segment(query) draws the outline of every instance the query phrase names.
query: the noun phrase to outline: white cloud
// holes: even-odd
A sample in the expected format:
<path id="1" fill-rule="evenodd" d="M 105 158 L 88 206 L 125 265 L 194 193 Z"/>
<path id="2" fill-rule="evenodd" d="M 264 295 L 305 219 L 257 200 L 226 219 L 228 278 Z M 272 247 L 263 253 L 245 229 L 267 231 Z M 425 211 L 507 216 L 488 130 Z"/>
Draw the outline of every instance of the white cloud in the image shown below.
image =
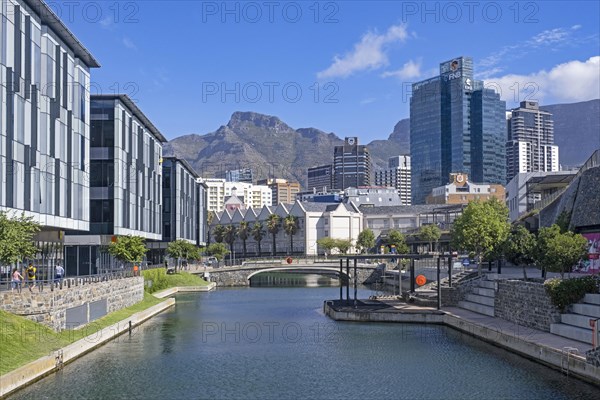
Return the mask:
<path id="1" fill-rule="evenodd" d="M 575 60 L 554 66 L 550 71 L 543 70 L 527 75 L 512 74 L 490 79 L 485 81 L 485 86 L 500 91 L 501 98 L 509 103 L 517 103 L 526 99 L 539 101 L 546 104 L 565 102 L 576 102 L 600 98 L 600 56 L 594 56 L 585 61 Z"/>
<path id="2" fill-rule="evenodd" d="M 129 38 L 128 37 L 124 37 L 122 40 L 123 45 L 128 48 L 134 50 L 138 49 L 137 48 L 133 41 Z"/>
<path id="3" fill-rule="evenodd" d="M 372 98 L 367 98 L 360 101 L 361 106 L 362 105 L 365 105 L 373 103 L 376 101 L 376 98 L 374 98 L 370 97 Z"/>
<path id="4" fill-rule="evenodd" d="M 403 42 L 407 39 L 409 35 L 404 25 L 394 25 L 389 28 L 386 33 L 380 35 L 374 32 L 368 32 L 362 36 L 360 42 L 356 43 L 353 50 L 340 57 L 336 55 L 332 64 L 326 69 L 317 73 L 317 77 L 320 79 L 326 78 L 347 77 L 358 71 L 378 69 L 389 64 L 385 46 L 397 42 Z"/>
<path id="5" fill-rule="evenodd" d="M 476 78 L 483 79 L 502 71 L 498 65 L 506 65 L 506 61 L 517 59 L 528 56 L 531 56 L 531 52 L 537 49 L 548 48 L 555 50 L 561 46 L 570 45 L 587 41 L 590 38 L 575 38 L 573 33 L 581 27 L 581 25 L 574 25 L 569 28 L 557 28 L 545 30 L 531 37 L 527 40 L 511 45 L 507 45 L 479 61 L 477 67 L 482 67 L 488 69 L 476 74 Z"/>
<path id="6" fill-rule="evenodd" d="M 380 75 L 384 78 L 391 77 L 397 77 L 403 79 L 408 79 L 417 78 L 421 76 L 421 60 L 416 61 L 410 60 L 404 64 L 402 68 L 394 71 L 386 71 Z"/>

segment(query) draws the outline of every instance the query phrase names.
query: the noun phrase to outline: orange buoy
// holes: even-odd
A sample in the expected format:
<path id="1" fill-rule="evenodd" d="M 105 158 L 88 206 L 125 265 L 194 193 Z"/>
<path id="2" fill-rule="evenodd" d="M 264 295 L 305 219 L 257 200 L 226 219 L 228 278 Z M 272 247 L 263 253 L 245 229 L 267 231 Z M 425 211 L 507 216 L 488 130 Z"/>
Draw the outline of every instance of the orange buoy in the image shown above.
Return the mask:
<path id="1" fill-rule="evenodd" d="M 421 286 L 425 284 L 427 281 L 426 277 L 423 275 L 418 275 L 415 280 L 417 285 Z"/>
<path id="2" fill-rule="evenodd" d="M 294 261 L 293 260 L 292 257 L 287 257 L 286 260 L 287 263 L 290 264 Z"/>

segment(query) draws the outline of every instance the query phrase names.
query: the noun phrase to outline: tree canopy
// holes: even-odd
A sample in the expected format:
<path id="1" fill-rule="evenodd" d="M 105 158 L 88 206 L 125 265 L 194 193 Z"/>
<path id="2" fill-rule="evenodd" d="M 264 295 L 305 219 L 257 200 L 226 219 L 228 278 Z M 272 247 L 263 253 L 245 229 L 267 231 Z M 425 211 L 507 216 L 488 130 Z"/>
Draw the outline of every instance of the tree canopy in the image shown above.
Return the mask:
<path id="1" fill-rule="evenodd" d="M 523 268 L 524 279 L 527 280 L 526 267 L 534 262 L 533 256 L 536 243 L 536 237 L 524 227 L 520 225 L 512 228 L 504 244 L 501 246 L 504 254 L 507 260 L 517 266 L 521 265 Z"/>
<path id="2" fill-rule="evenodd" d="M 25 259 L 34 257 L 38 251 L 33 242 L 34 235 L 40 230 L 40 226 L 33 219 L 22 214 L 16 217 L 9 217 L 8 212 L 0 212 L 0 261 L 4 264 L 10 264 L 23 261 Z"/>
<path id="3" fill-rule="evenodd" d="M 534 253 L 534 258 L 537 265 L 541 267 L 545 267 L 548 271 L 559 272 L 563 278 L 565 272 L 570 272 L 572 267 L 587 254 L 587 241 L 582 235 L 567 231 L 563 233 L 558 225 L 555 224 L 550 227 L 544 227 L 539 230 L 538 237 Z"/>
<path id="4" fill-rule="evenodd" d="M 410 252 L 410 249 L 406 243 L 404 235 L 400 232 L 396 230 L 390 230 L 385 241 L 385 244 L 391 247 L 394 246 L 398 254 L 406 254 Z"/>
<path id="5" fill-rule="evenodd" d="M 205 251 L 207 255 L 212 256 L 214 256 L 218 261 L 222 261 L 224 258 L 229 252 L 225 244 L 221 243 L 212 243 L 207 247 Z"/>
<path id="6" fill-rule="evenodd" d="M 336 243 L 335 239 L 328 237 L 324 237 L 322 238 L 321 238 L 316 241 L 318 245 L 324 249 L 325 249 L 325 254 L 331 254 L 331 250 L 336 247 Z"/>
<path id="7" fill-rule="evenodd" d="M 373 231 L 369 229 L 365 229 L 360 232 L 357 241 L 356 245 L 360 248 L 361 252 L 367 252 L 375 246 L 375 237 Z"/>
<path id="8" fill-rule="evenodd" d="M 476 254 L 478 260 L 479 272 L 481 275 L 481 266 L 482 258 L 491 253 L 499 246 L 503 244 L 509 234 L 510 226 L 508 219 L 508 208 L 496 198 L 492 198 L 483 202 L 478 200 L 471 201 L 464 210 L 462 215 L 455 219 L 451 234 L 453 246 L 458 249 L 462 249 Z"/>
<path id="9" fill-rule="evenodd" d="M 119 260 L 130 263 L 141 262 L 148 250 L 145 244 L 145 239 L 138 236 L 117 236 L 116 240 L 110 244 L 108 250 L 110 254 Z"/>
<path id="10" fill-rule="evenodd" d="M 433 251 L 433 242 L 437 243 L 441 236 L 441 229 L 437 225 L 433 224 L 423 225 L 419 230 L 419 237 L 420 239 L 429 243 L 429 252 Z"/>

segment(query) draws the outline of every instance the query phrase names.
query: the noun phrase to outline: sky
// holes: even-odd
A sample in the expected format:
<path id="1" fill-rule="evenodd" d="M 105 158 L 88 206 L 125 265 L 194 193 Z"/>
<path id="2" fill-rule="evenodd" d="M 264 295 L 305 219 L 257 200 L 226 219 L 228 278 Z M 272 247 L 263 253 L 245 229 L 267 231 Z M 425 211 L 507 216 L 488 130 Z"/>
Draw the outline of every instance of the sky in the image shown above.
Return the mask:
<path id="1" fill-rule="evenodd" d="M 192 133 L 203 134 L 213 132 L 226 123 L 234 111 L 252 111 L 276 116 L 293 128 L 314 127 L 341 137 L 358 136 L 360 144 L 387 138 L 398 121 L 409 116 L 411 84 L 438 74 L 440 63 L 458 56 L 473 57 L 475 77 L 500 92 L 509 109 L 524 100 L 536 100 L 543 104 L 569 103 L 600 98 L 600 1 L 450 2 L 394 1 L 163 1 L 159 0 L 121 1 L 95 1 L 47 2 L 103 67 L 92 70 L 91 94 L 127 93 L 168 139 Z"/>

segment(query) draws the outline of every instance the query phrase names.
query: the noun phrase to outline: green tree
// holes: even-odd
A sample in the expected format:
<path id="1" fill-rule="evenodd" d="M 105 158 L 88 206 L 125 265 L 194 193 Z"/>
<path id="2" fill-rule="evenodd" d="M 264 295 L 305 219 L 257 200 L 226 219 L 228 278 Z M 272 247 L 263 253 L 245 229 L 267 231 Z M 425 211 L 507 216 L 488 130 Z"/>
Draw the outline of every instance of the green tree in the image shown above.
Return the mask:
<path id="1" fill-rule="evenodd" d="M 262 222 L 256 222 L 252 227 L 251 233 L 253 238 L 257 243 L 258 250 L 258 254 L 259 258 L 262 255 L 261 244 L 263 237 L 264 239 L 265 233 L 264 228 Z"/>
<path id="2" fill-rule="evenodd" d="M 112 256 L 121 261 L 129 263 L 138 263 L 142 261 L 145 255 L 148 250 L 145 244 L 145 239 L 138 236 L 117 236 L 116 241 L 110 243 L 108 250 Z"/>
<path id="3" fill-rule="evenodd" d="M 441 236 L 441 230 L 437 225 L 433 224 L 425 225 L 420 227 L 419 232 L 419 237 L 420 239 L 429 243 L 429 251 L 432 252 L 433 250 L 433 243 L 437 243 Z"/>
<path id="4" fill-rule="evenodd" d="M 508 208 L 495 197 L 484 202 L 478 201 L 471 201 L 464 210 L 462 215 L 455 219 L 451 234 L 454 248 L 462 249 L 474 253 L 477 258 L 479 275 L 482 271 L 482 258 L 493 252 L 495 248 L 503 244 L 507 237 L 510 229 L 510 225 L 508 221 Z"/>
<path id="5" fill-rule="evenodd" d="M 212 243 L 207 247 L 205 251 L 207 255 L 212 256 L 214 256 L 218 261 L 222 261 L 224 258 L 229 252 L 227 249 L 226 245 L 222 243 Z"/>
<path id="6" fill-rule="evenodd" d="M 536 243 L 535 236 L 528 231 L 524 226 L 520 225 L 512 228 L 502 248 L 507 260 L 515 265 L 522 265 L 524 278 L 526 281 L 527 279 L 526 267 L 534 262 L 533 256 Z"/>
<path id="7" fill-rule="evenodd" d="M 361 253 L 367 252 L 375 246 L 375 237 L 373 231 L 369 229 L 365 229 L 360 232 L 357 241 L 357 247 L 361 248 Z"/>
<path id="8" fill-rule="evenodd" d="M 411 251 L 406 243 L 404 235 L 400 232 L 396 230 L 390 230 L 386 239 L 385 242 L 386 245 L 395 247 L 398 254 L 406 254 Z"/>
<path id="9" fill-rule="evenodd" d="M 22 261 L 27 258 L 33 258 L 37 254 L 38 250 L 33 241 L 33 237 L 40 229 L 40 225 L 33 221 L 33 217 L 26 217 L 24 213 L 17 217 L 9 217 L 8 212 L 0 212 L 0 261 L 3 264 L 11 264 Z"/>
<path id="10" fill-rule="evenodd" d="M 227 225 L 224 229 L 224 242 L 228 244 L 229 244 L 230 252 L 233 253 L 233 247 L 235 240 L 237 236 L 237 230 L 235 226 L 231 224 Z"/>
<path id="11" fill-rule="evenodd" d="M 295 234 L 299 231 L 298 217 L 291 215 L 287 215 L 283 220 L 283 228 L 285 233 L 289 236 L 290 240 L 290 254 L 294 253 L 293 252 L 293 238 Z"/>
<path id="12" fill-rule="evenodd" d="M 550 227 L 540 228 L 534 253 L 534 258 L 538 266 L 541 266 L 552 272 L 559 272 L 564 279 L 564 272 L 570 272 L 572 267 L 587 254 L 587 241 L 582 235 L 571 232 L 561 233 L 558 225 L 555 224 Z"/>
<path id="13" fill-rule="evenodd" d="M 324 249 L 325 249 L 325 257 L 329 254 L 331 254 L 331 250 L 335 248 L 337 244 L 335 240 L 329 237 L 325 237 L 321 238 L 316 241 L 318 245 Z"/>
<path id="14" fill-rule="evenodd" d="M 221 224 L 217 224 L 213 229 L 213 233 L 214 239 L 216 243 L 222 243 L 224 240 L 225 231 L 225 227 Z"/>
<path id="15" fill-rule="evenodd" d="M 177 259 L 176 269 L 179 265 L 180 261 L 184 259 L 187 261 L 194 259 L 199 259 L 200 251 L 198 247 L 191 243 L 181 239 L 177 240 L 169 243 L 166 250 L 168 255 L 173 258 Z"/>
<path id="16" fill-rule="evenodd" d="M 276 254 L 276 236 L 278 233 L 280 229 L 281 225 L 281 218 L 276 214 L 270 214 L 267 220 L 267 230 L 272 236 L 272 255 L 275 256 Z"/>
<path id="17" fill-rule="evenodd" d="M 335 247 L 343 254 L 347 254 L 348 250 L 352 247 L 352 241 L 349 239 L 334 239 Z"/>
<path id="18" fill-rule="evenodd" d="M 242 240 L 243 248 L 243 257 L 246 258 L 247 253 L 247 249 L 246 242 L 250 235 L 250 227 L 247 221 L 241 221 L 239 224 L 237 232 L 237 236 Z"/>

